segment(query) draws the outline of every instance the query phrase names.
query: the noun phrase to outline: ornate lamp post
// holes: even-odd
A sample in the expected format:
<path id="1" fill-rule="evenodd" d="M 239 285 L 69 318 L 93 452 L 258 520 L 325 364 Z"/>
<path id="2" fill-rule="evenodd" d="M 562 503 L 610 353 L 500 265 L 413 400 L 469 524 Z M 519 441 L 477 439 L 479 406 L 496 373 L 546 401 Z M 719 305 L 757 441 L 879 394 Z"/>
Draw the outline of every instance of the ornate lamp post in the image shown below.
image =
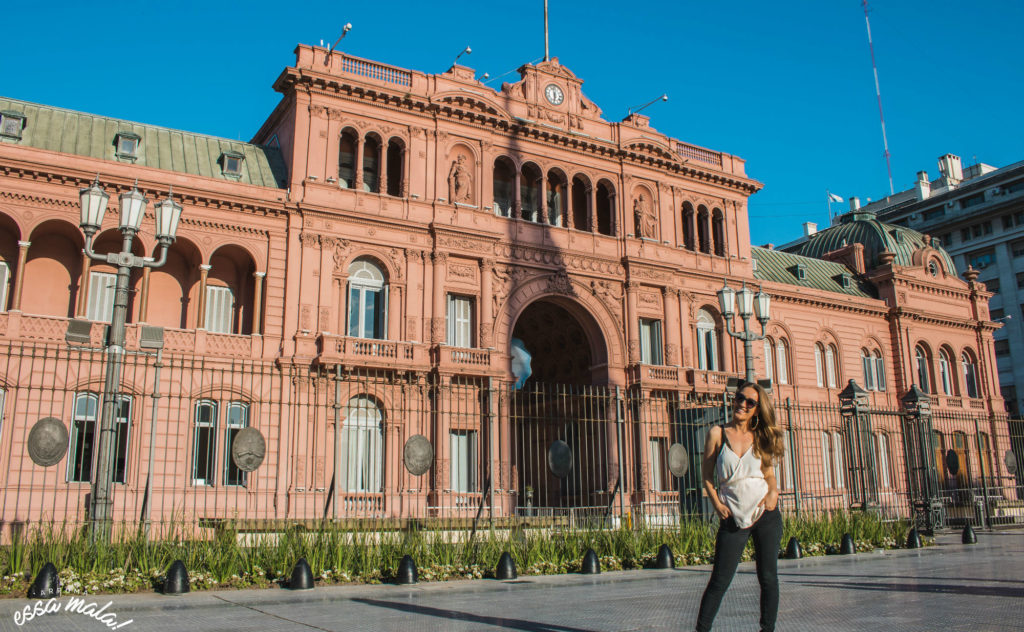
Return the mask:
<path id="1" fill-rule="evenodd" d="M 100 229 L 110 196 L 100 187 L 98 175 L 92 186 L 80 190 L 81 218 L 80 227 L 85 235 L 85 252 L 91 259 L 117 266 L 116 289 L 106 352 L 107 358 L 98 445 L 97 467 L 91 495 L 90 514 L 94 536 L 109 537 L 109 524 L 112 519 L 112 488 L 114 431 L 114 419 L 117 411 L 124 350 L 130 269 L 143 267 L 158 268 L 166 263 L 169 246 L 174 242 L 178 223 L 182 212 L 182 206 L 174 201 L 170 191 L 167 199 L 155 204 L 156 237 L 161 250 L 159 260 L 135 256 L 132 252 L 133 239 L 139 230 L 148 201 L 136 186 L 119 196 L 119 229 L 123 236 L 123 247 L 120 253 L 98 254 L 92 250 L 92 239 Z"/>
<path id="2" fill-rule="evenodd" d="M 726 282 L 725 286 L 717 292 L 720 308 L 726 324 L 727 332 L 730 336 L 742 340 L 744 344 L 745 366 L 745 380 L 750 383 L 755 381 L 752 346 L 752 342 L 764 339 L 766 334 L 766 325 L 770 317 L 770 296 L 759 289 L 756 295 L 746 287 L 745 282 L 739 292 L 734 291 Z M 733 329 L 733 318 L 737 311 L 743 322 L 743 331 L 738 332 Z M 754 315 L 761 326 L 761 334 L 750 331 L 750 317 Z"/>
<path id="3" fill-rule="evenodd" d="M 901 399 L 906 427 L 903 434 L 907 443 L 905 449 L 908 457 L 906 466 L 910 492 L 917 525 L 926 533 L 932 533 L 935 527 L 944 525 L 942 502 L 937 500 L 938 482 L 931 447 L 932 424 L 931 419 L 931 398 L 914 383 Z"/>
<path id="4" fill-rule="evenodd" d="M 839 394 L 840 412 L 845 422 L 844 439 L 849 478 L 852 484 L 853 489 L 851 506 L 857 506 L 865 511 L 877 506 L 877 494 L 875 480 L 875 469 L 874 448 L 870 426 L 869 403 L 868 392 L 856 384 L 855 380 L 851 379 L 848 384 Z"/>

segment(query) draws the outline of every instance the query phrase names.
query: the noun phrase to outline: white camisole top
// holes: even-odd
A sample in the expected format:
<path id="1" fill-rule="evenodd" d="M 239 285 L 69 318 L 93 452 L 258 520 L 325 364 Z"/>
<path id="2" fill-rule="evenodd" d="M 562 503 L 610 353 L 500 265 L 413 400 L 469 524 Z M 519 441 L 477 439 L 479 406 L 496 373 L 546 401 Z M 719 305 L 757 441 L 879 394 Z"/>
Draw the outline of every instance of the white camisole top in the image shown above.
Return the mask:
<path id="1" fill-rule="evenodd" d="M 759 504 L 768 493 L 768 485 L 761 470 L 762 460 L 754 454 L 753 443 L 742 456 L 736 455 L 726 441 L 724 427 L 722 433 L 722 444 L 720 448 L 716 466 L 716 472 L 719 482 L 718 494 L 720 499 L 729 509 L 738 527 L 746 529 L 753 525 L 765 510 Z"/>

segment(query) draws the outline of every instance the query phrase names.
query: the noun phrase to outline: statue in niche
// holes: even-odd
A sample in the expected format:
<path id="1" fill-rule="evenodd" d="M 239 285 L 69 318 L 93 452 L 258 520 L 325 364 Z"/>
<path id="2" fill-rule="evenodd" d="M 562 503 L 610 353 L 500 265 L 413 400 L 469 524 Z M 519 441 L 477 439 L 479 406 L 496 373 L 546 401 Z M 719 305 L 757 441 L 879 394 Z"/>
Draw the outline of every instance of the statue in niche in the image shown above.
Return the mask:
<path id="1" fill-rule="evenodd" d="M 657 221 L 654 211 L 648 203 L 644 194 L 642 192 L 634 202 L 635 229 L 637 237 L 652 239 L 656 239 L 656 225 Z"/>
<path id="2" fill-rule="evenodd" d="M 472 199 L 472 175 L 466 165 L 466 157 L 460 154 L 457 159 L 453 163 L 448 177 L 449 189 L 449 200 L 453 203 L 471 203 Z"/>

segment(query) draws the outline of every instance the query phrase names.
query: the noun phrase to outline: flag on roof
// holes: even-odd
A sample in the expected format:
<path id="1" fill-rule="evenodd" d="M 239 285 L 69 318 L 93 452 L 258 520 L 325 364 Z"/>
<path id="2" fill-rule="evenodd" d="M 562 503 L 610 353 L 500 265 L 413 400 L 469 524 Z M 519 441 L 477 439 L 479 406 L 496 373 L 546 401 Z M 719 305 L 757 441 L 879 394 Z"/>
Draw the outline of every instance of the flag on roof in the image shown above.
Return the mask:
<path id="1" fill-rule="evenodd" d="M 828 198 L 830 202 L 835 202 L 840 203 L 844 202 L 844 198 L 833 193 L 827 191 Z"/>

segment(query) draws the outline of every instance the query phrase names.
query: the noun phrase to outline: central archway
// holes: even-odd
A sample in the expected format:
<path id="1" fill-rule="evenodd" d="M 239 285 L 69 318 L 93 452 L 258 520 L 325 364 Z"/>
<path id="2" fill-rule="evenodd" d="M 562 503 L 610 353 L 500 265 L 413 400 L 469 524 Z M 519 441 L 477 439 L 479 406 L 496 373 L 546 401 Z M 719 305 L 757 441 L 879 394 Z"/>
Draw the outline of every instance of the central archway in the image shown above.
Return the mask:
<path id="1" fill-rule="evenodd" d="M 607 372 L 606 353 L 600 331 L 593 322 L 582 323 L 564 306 L 565 300 L 542 299 L 532 303 L 521 313 L 514 326 L 512 336 L 521 340 L 532 357 L 532 375 L 527 382 L 581 385 L 602 385 L 607 383 Z"/>

